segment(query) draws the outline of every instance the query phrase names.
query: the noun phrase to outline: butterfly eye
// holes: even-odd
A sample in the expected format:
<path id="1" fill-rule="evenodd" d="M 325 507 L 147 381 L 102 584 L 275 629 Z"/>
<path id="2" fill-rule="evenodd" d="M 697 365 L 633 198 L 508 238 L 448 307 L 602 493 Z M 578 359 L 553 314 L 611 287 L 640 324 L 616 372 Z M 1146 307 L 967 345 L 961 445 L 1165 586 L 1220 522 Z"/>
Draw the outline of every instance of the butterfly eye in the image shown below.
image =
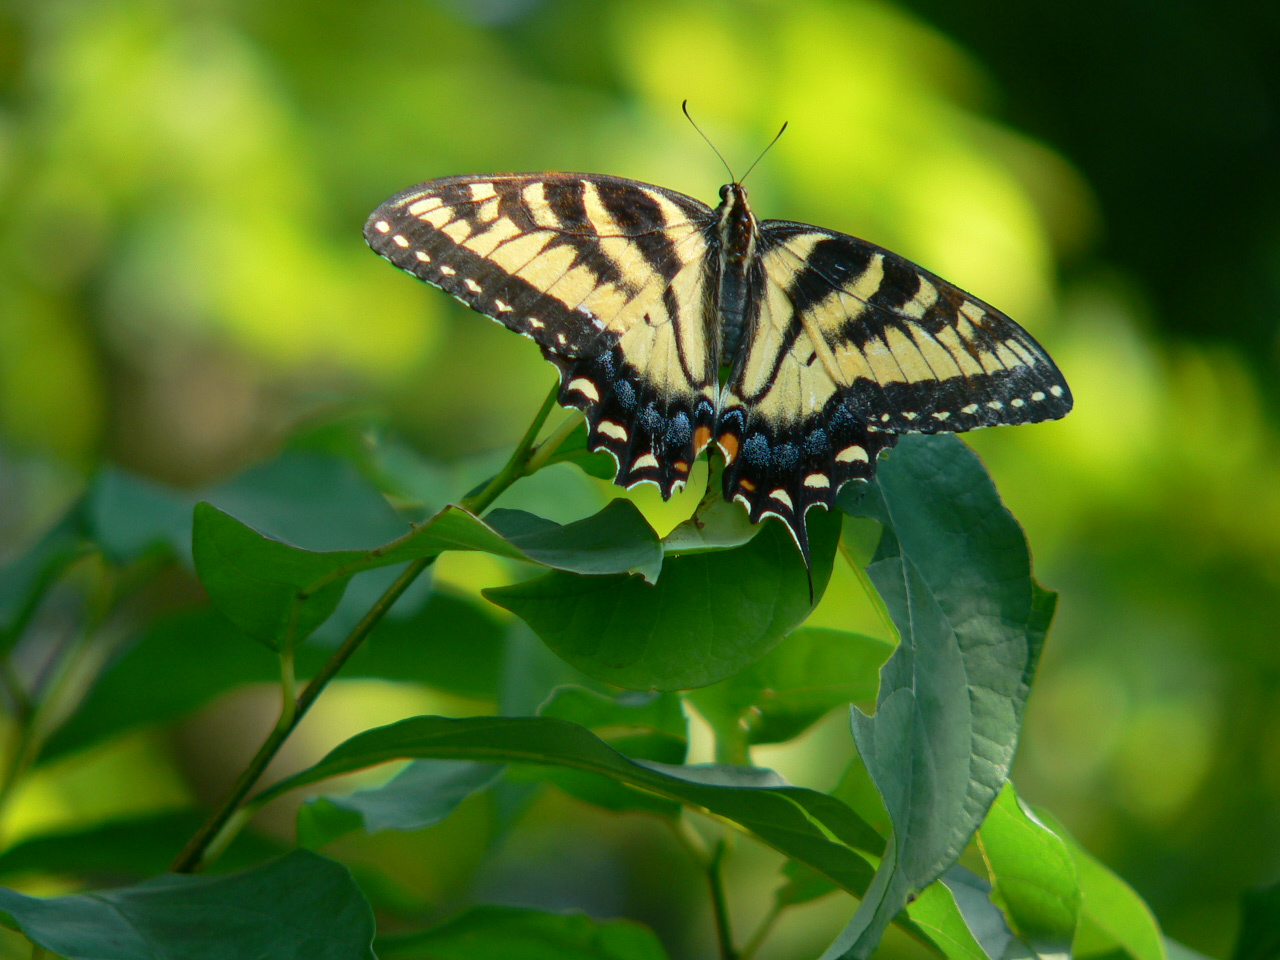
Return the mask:
<path id="1" fill-rule="evenodd" d="M 727 201 L 731 188 L 731 184 L 725 184 L 719 189 L 719 194 L 721 201 Z"/>

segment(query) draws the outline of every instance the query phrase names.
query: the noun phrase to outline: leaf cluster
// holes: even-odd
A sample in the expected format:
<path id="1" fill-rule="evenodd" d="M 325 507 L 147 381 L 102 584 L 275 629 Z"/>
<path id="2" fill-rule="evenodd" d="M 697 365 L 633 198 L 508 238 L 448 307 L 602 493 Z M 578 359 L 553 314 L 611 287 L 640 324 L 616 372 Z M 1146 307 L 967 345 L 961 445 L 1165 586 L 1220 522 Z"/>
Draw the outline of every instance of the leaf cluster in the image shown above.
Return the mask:
<path id="1" fill-rule="evenodd" d="M 892 924 L 944 958 L 1166 957 L 1166 943 L 1145 904 L 1047 815 L 1024 805 L 1008 775 L 1056 597 L 1035 583 L 1026 541 L 977 458 L 954 436 L 904 437 L 873 483 L 845 489 L 835 512 L 810 514 L 814 589 L 782 525 L 743 526 L 737 509 L 711 500 L 664 541 L 627 499 L 564 526 L 529 512 L 489 508 L 502 491 L 549 464 L 594 462 L 568 428 L 536 447 L 546 406 L 505 468 L 452 505 L 410 507 L 401 478 L 359 443 L 333 453 L 299 448 L 216 489 L 181 495 L 113 470 L 102 473 L 74 509 L 0 576 L 0 650 L 11 656 L 40 641 L 41 613 L 62 590 L 86 597 L 82 638 L 61 655 L 98 666 L 88 682 L 28 684 L 5 665 L 20 743 L 5 775 L 0 803 L 32 768 L 134 731 L 170 726 L 227 690 L 251 682 L 280 685 L 281 719 L 220 807 L 182 810 L 28 838 L 0 853 L 0 875 L 60 874 L 93 891 L 43 899 L 0 887 L 0 922 L 61 957 L 539 957 L 656 960 L 666 955 L 656 936 L 640 924 L 477 902 L 451 915 L 405 918 L 339 856 L 344 836 L 428 830 L 474 798 L 557 789 L 583 803 L 668 824 L 708 878 L 724 958 L 750 959 L 784 911 L 826 895 L 850 895 L 850 921 L 823 958 L 869 958 Z M 420 716 L 357 733 L 305 770 L 264 784 L 266 764 L 337 673 L 420 685 L 490 705 L 488 716 Z M 834 710 L 848 710 L 856 755 L 830 793 L 795 786 L 751 761 L 753 746 L 792 741 Z M 746 836 L 785 857 L 771 911 L 746 938 L 732 932 L 724 904 L 723 853 L 731 836 Z M 887 620 L 890 639 L 805 624 L 838 562 L 851 564 Z M 474 596 L 432 586 L 425 571 L 448 551 L 484 552 L 507 564 L 516 580 Z M 124 610 L 163 576 L 199 581 L 186 602 L 120 628 Z M 300 794 L 295 848 L 245 827 L 254 813 L 277 798 Z M 397 761 L 409 762 L 384 784 L 342 793 L 324 789 L 334 778 Z M 714 731 L 717 763 L 687 763 L 690 716 L 699 715 Z M 841 529 L 847 516 L 875 524 L 879 542 L 868 562 Z M 522 628 L 512 628 L 497 608 L 513 613 L 555 656 L 532 669 Z M 1274 939 L 1267 900 L 1257 899 L 1249 923 Z M 93 889 L 104 877 L 137 881 Z"/>

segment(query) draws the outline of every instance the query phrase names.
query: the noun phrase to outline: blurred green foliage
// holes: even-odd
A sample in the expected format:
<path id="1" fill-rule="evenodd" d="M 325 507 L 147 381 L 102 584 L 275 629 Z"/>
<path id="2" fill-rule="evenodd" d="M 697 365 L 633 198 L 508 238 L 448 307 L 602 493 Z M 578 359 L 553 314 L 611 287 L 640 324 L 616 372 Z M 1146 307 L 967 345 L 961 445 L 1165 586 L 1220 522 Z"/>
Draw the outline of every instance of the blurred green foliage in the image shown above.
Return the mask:
<path id="1" fill-rule="evenodd" d="M 1014 772 L 1023 799 L 1052 809 L 1086 848 L 1135 884 L 1171 935 L 1219 957 L 1233 940 L 1240 891 L 1280 877 L 1280 589 L 1280 458 L 1272 397 L 1280 300 L 1280 193 L 1276 11 L 1266 4 L 984 4 L 930 0 L 482 0 L 6 0 L 0 3 L 0 556 L 30 543 L 104 460 L 181 485 L 204 485 L 274 451 L 298 425 L 366 408 L 460 477 L 481 478 L 485 455 L 513 442 L 553 379 L 533 347 L 394 272 L 365 249 L 358 232 L 368 210 L 395 190 L 435 175 L 514 169 L 584 169 L 631 176 L 711 199 L 725 173 L 677 111 L 682 98 L 738 169 L 750 161 L 785 118 L 792 126 L 749 182 L 760 216 L 807 220 L 865 237 L 911 257 L 1011 313 L 1049 348 L 1072 383 L 1078 408 L 1066 421 L 972 436 L 1036 553 L 1038 578 L 1062 594 Z M 12 840 L 217 793 L 238 765 L 236 734 L 255 729 L 270 704 L 249 688 L 202 711 L 171 744 L 133 733 L 38 770 L 3 825 Z M 700 943 L 671 903 L 693 880 L 645 871 L 646 829 L 548 802 L 538 809 L 543 830 L 487 878 L 490 889 L 522 889 L 530 870 L 557 871 L 564 895 L 646 920 L 660 915 L 668 942 Z M 295 766 L 358 729 L 429 708 L 466 712 L 458 695 L 351 682 L 303 731 Z M 399 877 L 392 895 L 408 902 L 448 902 L 458 878 L 422 872 L 423 848 L 450 843 L 434 833 L 414 846 L 352 840 L 354 855 Z M 500 504 L 535 498 L 555 520 L 580 518 L 616 491 L 559 466 Z M 812 625 L 878 633 L 849 575 L 836 575 Z M 436 581 L 466 593 L 512 578 L 493 558 L 468 554 L 441 563 Z M 803 784 L 829 789 L 835 776 L 811 755 L 829 747 L 821 728 L 772 764 Z M 379 465 L 411 501 L 463 490 L 389 453 Z M 663 534 L 692 511 L 695 493 L 662 505 L 645 489 L 633 497 Z M 778 949 L 817 942 L 797 924 L 780 932 Z M 608 842 L 563 847 L 566 822 Z M 742 857 L 743 878 L 768 873 Z M 819 910 L 803 922 L 839 926 Z"/>

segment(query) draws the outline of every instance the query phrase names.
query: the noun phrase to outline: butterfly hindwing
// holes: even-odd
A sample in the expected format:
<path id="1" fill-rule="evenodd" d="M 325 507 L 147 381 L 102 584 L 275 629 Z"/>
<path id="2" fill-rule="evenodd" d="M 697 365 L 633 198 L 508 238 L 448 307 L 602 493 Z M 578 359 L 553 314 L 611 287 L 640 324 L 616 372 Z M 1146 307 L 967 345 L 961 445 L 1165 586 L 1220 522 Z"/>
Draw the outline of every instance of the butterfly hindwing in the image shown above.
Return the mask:
<path id="1" fill-rule="evenodd" d="M 370 216 L 364 232 L 372 248 L 403 269 L 443 289 L 468 306 L 535 340 L 561 374 L 560 403 L 586 410 L 592 449 L 606 449 L 618 461 L 618 484 L 656 483 L 666 497 L 686 481 L 693 461 L 709 441 L 715 417 L 716 335 L 708 326 L 707 230 L 714 217 L 708 207 L 678 193 L 614 177 L 568 174 L 446 178 L 417 185 L 391 198 Z"/>

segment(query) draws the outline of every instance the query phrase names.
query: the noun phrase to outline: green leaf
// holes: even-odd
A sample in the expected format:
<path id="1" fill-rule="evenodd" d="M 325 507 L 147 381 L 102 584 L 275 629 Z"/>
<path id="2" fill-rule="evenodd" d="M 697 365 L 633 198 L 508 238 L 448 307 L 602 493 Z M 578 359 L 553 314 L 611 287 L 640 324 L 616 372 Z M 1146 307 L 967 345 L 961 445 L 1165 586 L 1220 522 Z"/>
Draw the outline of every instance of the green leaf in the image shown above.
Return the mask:
<path id="1" fill-rule="evenodd" d="M 1020 960 L 1034 957 L 1033 952 L 1012 933 L 1003 913 L 991 900 L 992 887 L 987 880 L 956 864 L 939 880 L 932 884 L 920 898 L 908 908 L 912 918 L 933 937 L 936 930 L 939 934 L 938 939 L 944 942 L 948 938 L 941 931 L 951 926 L 950 914 L 952 907 L 935 893 L 932 899 L 925 895 L 943 888 L 950 897 L 950 903 L 961 917 L 965 928 L 981 950 L 979 956 L 1000 960 Z"/>
<path id="2" fill-rule="evenodd" d="M 0 908 L 14 927 L 44 949 L 71 960 L 226 960 L 233 957 L 269 957 L 275 960 L 350 960 L 374 957 L 371 946 L 374 930 L 373 913 L 345 867 L 306 851 L 299 851 L 239 873 L 210 876 L 163 875 L 135 886 L 48 899 L 31 898 L 0 887 Z"/>
<path id="3" fill-rule="evenodd" d="M 1136 960 L 1168 960 L 1159 926 L 1146 903 L 1126 882 L 1086 851 L 1051 813 L 1037 808 L 1036 815 L 1064 841 L 1075 863 L 1082 895 L 1082 906 L 1077 940 L 1087 934 L 1091 940 L 1118 947 Z"/>
<path id="4" fill-rule="evenodd" d="M 699 506 L 692 517 L 676 526 L 663 541 L 664 550 L 669 554 L 682 554 L 720 550 L 740 546 L 752 540 L 763 528 L 762 524 L 751 522 L 748 514 L 740 504 L 724 501 L 717 485 Z"/>
<path id="5" fill-rule="evenodd" d="M 681 698 L 671 694 L 625 692 L 613 697 L 574 684 L 557 687 L 538 711 L 538 715 L 569 721 L 592 731 L 620 751 L 633 758 L 676 764 L 684 762 L 687 747 L 687 724 Z"/>
<path id="6" fill-rule="evenodd" d="M 193 551 L 198 572 L 215 606 L 243 631 L 275 649 L 306 638 L 333 613 L 351 576 L 362 571 L 435 555 L 447 550 L 476 550 L 574 573 L 604 574 L 637 572 L 654 579 L 662 565 L 662 552 L 655 533 L 630 501 L 616 500 L 595 515 L 564 526 L 518 511 L 494 510 L 484 522 L 460 507 L 450 506 L 399 539 L 372 550 L 313 552 L 266 537 L 206 502 L 196 506 Z"/>
<path id="7" fill-rule="evenodd" d="M 881 672 L 881 687 L 874 718 L 855 709 L 851 721 L 859 752 L 889 811 L 895 834 L 872 888 L 826 957 L 869 957 L 886 928 L 908 901 L 940 876 L 958 858 L 1006 780 L 1020 728 L 1024 705 L 1056 597 L 1038 588 L 1032 578 L 1029 553 L 1021 529 L 1003 504 L 979 459 L 954 436 L 906 436 L 880 468 L 876 481 L 863 487 L 847 486 L 838 502 L 848 513 L 877 520 L 885 529 L 868 572 L 899 630 L 902 642 Z"/>
<path id="8" fill-rule="evenodd" d="M 1013 931 L 1039 954 L 1066 954 L 1070 952 L 1078 921 L 1081 903 L 1081 892 L 1074 860 L 1064 841 L 1042 823 L 1021 803 L 1012 784 L 1007 782 L 979 830 L 979 838 L 994 888 L 993 898 L 1004 910 Z"/>
<path id="9" fill-rule="evenodd" d="M 483 591 L 484 597 L 520 616 L 555 653 L 591 677 L 629 689 L 668 691 L 705 686 L 732 674 L 764 655 L 807 617 L 812 608 L 806 572 L 789 534 L 781 523 L 765 523 L 759 535 L 740 548 L 712 553 L 696 553 L 667 559 L 657 585 L 621 578 L 586 579 L 553 573 L 518 584 Z M 809 514 L 815 591 L 819 598 L 828 580 L 839 534 L 839 515 L 816 512 Z"/>
<path id="10" fill-rule="evenodd" d="M 683 764 L 687 749 L 687 723 L 680 698 L 676 695 L 626 692 L 614 697 L 575 685 L 566 685 L 556 689 L 538 711 L 538 715 L 568 721 L 590 730 L 620 753 L 630 758 L 672 764 Z M 638 811 L 673 818 L 681 807 L 671 800 L 638 791 L 590 773 L 566 768 L 550 768 L 544 776 L 562 790 L 584 801 L 616 812 Z"/>
<path id="11" fill-rule="evenodd" d="M 1264 888 L 1246 891 L 1242 896 L 1242 921 L 1236 945 L 1230 960 L 1274 960 L 1280 956 L 1280 884 Z"/>
<path id="12" fill-rule="evenodd" d="M 924 889 L 907 907 L 907 914 L 914 928 L 925 936 L 951 960 L 1009 960 L 1004 953 L 989 953 L 976 937 L 960 908 L 951 888 L 940 881 L 936 881 Z M 998 916 L 999 912 L 988 901 L 987 905 L 991 912 Z"/>
<path id="13" fill-rule="evenodd" d="M 204 821 L 206 814 L 191 809 L 107 822 L 83 829 L 33 836 L 0 853 L 0 876 L 30 874 L 42 876 L 100 874 L 118 879 L 122 876 L 148 877 L 164 871 L 172 859 Z M 282 845 L 250 831 L 242 831 L 218 860 L 218 871 L 231 870 L 251 865 L 282 852 Z"/>
<path id="14" fill-rule="evenodd" d="M 225 691 L 247 683 L 274 683 L 280 674 L 277 660 L 208 606 L 166 618 L 152 625 L 140 641 L 104 670 L 75 714 L 52 735 L 41 755 L 41 764 L 130 730 L 167 723 L 191 714 Z M 365 677 L 417 683 L 472 698 L 496 698 L 504 629 L 479 602 L 437 590 L 422 609 L 406 620 L 384 619 L 343 668 L 343 678 Z M 298 676 L 312 676 L 329 652 L 306 644 L 297 653 Z"/>
<path id="15" fill-rule="evenodd" d="M 300 807 L 297 814 L 297 832 L 299 844 L 310 849 L 316 849 L 348 833 L 361 829 L 370 834 L 388 830 L 407 831 L 421 829 L 443 821 L 468 797 L 491 786 L 502 774 L 503 766 L 465 761 L 434 760 L 413 762 L 386 784 L 377 788 L 362 790 L 343 796 L 336 795 L 311 798 Z"/>
<path id="16" fill-rule="evenodd" d="M 472 908 L 456 917 L 425 932 L 406 936 L 379 938 L 375 944 L 377 956 L 384 960 L 508 960 L 665 960 L 666 954 L 656 936 L 645 927 L 627 920 L 598 921 L 581 914 L 548 913 L 519 907 L 486 905 Z"/>
<path id="17" fill-rule="evenodd" d="M 785 742 L 796 737 L 833 708 L 853 702 L 873 701 L 879 684 L 879 669 L 892 653 L 893 645 L 870 636 L 826 628 L 800 627 L 757 662 L 722 682 L 693 692 L 689 697 L 717 731 L 742 730 L 749 744 Z"/>
<path id="18" fill-rule="evenodd" d="M 661 545 L 655 532 L 631 501 L 619 498 L 612 501 L 600 512 L 583 520 L 562 526 L 522 511 L 494 509 L 485 520 L 524 555 L 516 557 L 557 570 L 589 575 L 604 575 L 627 572 L 639 573 L 650 584 L 657 580 L 663 564 Z"/>
<path id="19" fill-rule="evenodd" d="M 214 605 L 237 627 L 273 649 L 299 644 L 335 611 L 354 568 L 344 576 L 330 576 L 347 565 L 354 565 L 363 554 L 353 551 L 338 553 L 314 553 L 266 537 L 204 501 L 196 505 L 194 513 L 193 550 L 197 572 Z"/>
<path id="20" fill-rule="evenodd" d="M 529 763 L 570 768 L 605 776 L 619 783 L 707 811 L 734 822 L 768 844 L 857 895 L 864 891 L 873 871 L 859 849 L 878 856 L 884 845 L 880 837 L 840 801 L 815 791 L 782 785 L 776 774 L 752 768 L 670 766 L 629 760 L 582 727 L 556 719 L 489 717 L 465 718 L 417 717 L 361 733 L 333 750 L 315 766 L 285 779 L 253 799 L 255 807 L 282 793 L 334 776 L 397 759 L 449 758 L 504 763 Z"/>

